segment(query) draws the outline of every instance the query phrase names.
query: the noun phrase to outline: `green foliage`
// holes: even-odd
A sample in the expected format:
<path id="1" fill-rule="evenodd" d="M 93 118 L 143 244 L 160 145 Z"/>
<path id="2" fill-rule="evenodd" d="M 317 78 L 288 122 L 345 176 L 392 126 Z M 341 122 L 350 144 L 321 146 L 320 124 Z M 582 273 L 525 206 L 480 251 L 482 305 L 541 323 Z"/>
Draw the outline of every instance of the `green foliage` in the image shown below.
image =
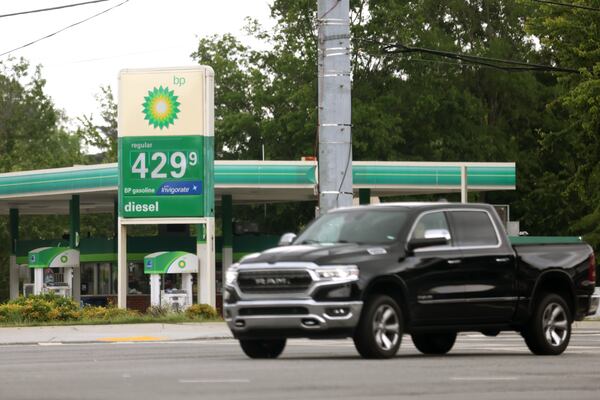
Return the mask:
<path id="1" fill-rule="evenodd" d="M 542 127 L 538 136 L 538 144 L 531 156 L 541 164 L 538 170 L 541 178 L 535 183 L 535 188 L 522 199 L 523 208 L 527 210 L 526 217 L 528 223 L 540 232 L 550 226 L 551 231 L 567 234 L 582 235 L 598 250 L 600 246 L 600 193 L 597 189 L 600 182 L 600 26 L 597 13 L 587 10 L 547 5 L 539 5 L 532 17 L 527 20 L 527 32 L 540 38 L 541 52 L 549 63 L 580 70 L 580 74 L 560 75 L 558 81 L 560 91 L 553 101 L 549 101 L 548 111 L 556 118 L 562 120 L 562 124 Z M 600 3 L 596 0 L 578 0 L 580 4 L 599 7 Z"/>
<path id="2" fill-rule="evenodd" d="M 68 133 L 64 125 L 65 118 L 61 111 L 57 110 L 52 102 L 51 98 L 44 93 L 45 80 L 41 76 L 41 68 L 37 66 L 32 73 L 28 63 L 23 59 L 16 61 L 10 58 L 8 62 L 0 62 L 0 154 L 0 172 L 8 172 L 35 169 L 69 166 L 81 160 L 81 156 L 77 137 Z"/>
<path id="3" fill-rule="evenodd" d="M 148 315 L 154 317 L 162 317 L 166 316 L 169 312 L 169 308 L 161 306 L 149 306 L 146 311 L 146 315 Z"/>
<path id="4" fill-rule="evenodd" d="M 23 306 L 19 304 L 8 303 L 6 304 L 0 304 L 0 324 L 5 323 L 14 323 L 18 324 L 23 322 L 23 315 L 22 310 Z"/>
<path id="5" fill-rule="evenodd" d="M 351 4 L 353 160 L 516 161 L 519 181 L 518 193 L 487 194 L 484 200 L 513 203 L 512 216 L 522 220 L 524 229 L 545 234 L 560 234 L 569 226 L 568 218 L 561 218 L 544 227 L 539 223 L 541 211 L 530 217 L 533 207 L 544 211 L 548 217 L 556 215 L 555 205 L 564 206 L 568 199 L 556 201 L 552 192 L 539 184 L 553 158 L 540 151 L 545 133 L 565 129 L 567 125 L 561 116 L 546 108 L 562 91 L 556 76 L 528 72 L 512 73 L 484 66 L 475 66 L 421 54 L 383 55 L 381 44 L 400 42 L 414 46 L 464 53 L 479 56 L 543 63 L 550 63 L 546 53 L 538 51 L 536 42 L 525 28 L 525 21 L 539 6 L 531 2 L 467 0 L 434 1 L 352 0 Z M 317 17 L 315 1 L 275 0 L 271 7 L 274 29 L 266 32 L 256 21 L 249 20 L 245 30 L 263 43 L 266 50 L 259 51 L 249 48 L 231 35 L 203 37 L 191 57 L 214 68 L 216 77 L 216 151 L 219 158 L 260 159 L 263 143 L 266 159 L 295 159 L 317 153 Z M 301 205 L 269 206 L 269 215 L 265 217 L 258 206 L 250 210 L 235 210 L 236 218 L 261 220 L 261 227 L 277 233 L 303 225 L 314 216 L 314 202 Z"/>
<path id="6" fill-rule="evenodd" d="M 110 86 L 100 87 L 101 93 L 96 96 L 99 107 L 101 123 L 97 123 L 94 119 L 92 115 L 80 117 L 79 120 L 80 126 L 77 131 L 77 134 L 85 145 L 101 151 L 99 155 L 90 159 L 94 163 L 104 163 L 117 162 L 118 144 L 117 137 L 118 133 L 117 128 L 117 116 L 118 108 L 116 103 Z"/>
<path id="7" fill-rule="evenodd" d="M 44 91 L 46 83 L 41 74 L 41 67 L 31 68 L 25 60 L 8 59 L 0 64 L 0 173 L 70 166 L 83 162 L 83 158 L 80 150 L 78 137 L 67 130 L 63 113 L 55 107 L 51 99 Z M 8 298 L 8 259 L 10 240 L 8 236 L 8 219 L 4 216 L 0 216 L 0 300 Z M 46 217 L 36 217 L 36 224 L 23 223 L 20 228 L 21 237 L 62 237 L 62 231 L 56 232 L 57 222 L 62 217 L 48 216 Z"/>
<path id="8" fill-rule="evenodd" d="M 82 308 L 82 317 L 87 320 L 96 320 L 100 321 L 111 322 L 118 321 L 123 319 L 139 317 L 141 315 L 138 311 L 118 308 L 113 306 L 105 307 L 93 307 L 87 306 Z"/>
<path id="9" fill-rule="evenodd" d="M 188 318 L 193 319 L 213 319 L 218 318 L 218 314 L 216 310 L 211 306 L 206 304 L 193 304 L 185 310 L 185 314 Z"/>
<path id="10" fill-rule="evenodd" d="M 6 308 L 6 319 L 10 322 L 9 315 L 21 322 L 36 322 L 59 321 L 78 320 L 81 316 L 78 304 L 72 300 L 51 294 L 47 294 L 37 296 L 21 297 L 1 306 L 0 304 L 0 315 L 2 315 L 2 308 Z"/>
<path id="11" fill-rule="evenodd" d="M 62 323 L 73 324 L 96 324 L 152 322 L 175 323 L 190 321 L 198 321 L 218 319 L 219 315 L 214 308 L 205 304 L 194 304 L 183 313 L 174 312 L 164 307 L 149 307 L 145 315 L 137 311 L 128 309 L 121 309 L 114 306 L 103 307 L 87 306 L 80 308 L 78 304 L 71 299 L 61 297 L 51 294 L 46 294 L 19 298 L 0 305 L 0 324 L 5 326 L 18 325 L 58 324 Z"/>

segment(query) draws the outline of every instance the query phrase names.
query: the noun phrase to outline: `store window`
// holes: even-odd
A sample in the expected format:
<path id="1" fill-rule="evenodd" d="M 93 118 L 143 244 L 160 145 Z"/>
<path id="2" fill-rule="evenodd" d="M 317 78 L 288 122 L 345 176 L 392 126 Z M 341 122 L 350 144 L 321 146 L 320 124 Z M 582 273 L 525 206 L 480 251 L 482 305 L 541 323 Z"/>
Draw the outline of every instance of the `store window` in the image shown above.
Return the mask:
<path id="1" fill-rule="evenodd" d="M 150 294 L 149 280 L 148 276 L 144 272 L 143 263 L 135 263 L 133 262 L 128 264 L 128 274 L 129 294 Z"/>
<path id="2" fill-rule="evenodd" d="M 113 274 L 111 266 L 111 263 L 101 263 L 97 264 L 98 270 L 98 294 L 107 295 L 116 293 L 116 290 L 113 289 L 112 280 L 113 282 Z"/>
<path id="3" fill-rule="evenodd" d="M 97 264 L 93 263 L 82 263 L 80 267 L 81 271 L 81 295 L 92 295 L 97 294 L 94 290 L 94 285 L 95 281 L 94 278 L 94 274 Z"/>

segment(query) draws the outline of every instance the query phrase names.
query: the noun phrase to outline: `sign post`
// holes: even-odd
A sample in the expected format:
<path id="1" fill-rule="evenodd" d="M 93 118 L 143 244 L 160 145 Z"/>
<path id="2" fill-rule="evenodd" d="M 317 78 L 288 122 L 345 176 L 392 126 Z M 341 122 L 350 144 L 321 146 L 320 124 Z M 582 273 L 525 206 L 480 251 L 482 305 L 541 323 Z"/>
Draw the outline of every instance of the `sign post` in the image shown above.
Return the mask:
<path id="1" fill-rule="evenodd" d="M 122 308 L 126 307 L 128 265 L 126 257 L 127 248 L 126 244 L 127 224 L 199 224 L 206 227 L 207 241 L 214 241 L 214 100 L 214 74 L 210 67 L 196 66 L 180 68 L 123 70 L 119 76 L 118 130 L 119 142 L 119 186 L 118 305 Z M 206 254 L 198 254 L 203 269 L 211 270 L 214 279 L 214 246 L 211 242 Z M 199 293 L 210 305 L 215 306 L 214 294 L 207 298 L 204 293 Z M 202 286 L 198 275 L 198 288 Z M 210 273 L 201 280 L 210 278 Z M 208 284 L 214 286 L 214 280 Z"/>

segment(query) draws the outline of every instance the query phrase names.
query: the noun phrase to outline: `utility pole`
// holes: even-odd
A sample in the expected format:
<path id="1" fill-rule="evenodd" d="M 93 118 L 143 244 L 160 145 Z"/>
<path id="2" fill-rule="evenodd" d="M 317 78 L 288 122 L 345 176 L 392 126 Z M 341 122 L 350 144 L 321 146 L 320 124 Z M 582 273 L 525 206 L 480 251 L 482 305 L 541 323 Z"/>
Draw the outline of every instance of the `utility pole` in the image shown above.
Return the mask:
<path id="1" fill-rule="evenodd" d="M 351 206 L 353 197 L 352 174 L 351 106 L 350 24 L 349 15 L 349 0 L 318 0 L 317 18 L 318 28 L 318 120 L 319 146 L 318 158 L 319 174 L 319 203 L 320 213 L 323 214 L 337 207 Z"/>

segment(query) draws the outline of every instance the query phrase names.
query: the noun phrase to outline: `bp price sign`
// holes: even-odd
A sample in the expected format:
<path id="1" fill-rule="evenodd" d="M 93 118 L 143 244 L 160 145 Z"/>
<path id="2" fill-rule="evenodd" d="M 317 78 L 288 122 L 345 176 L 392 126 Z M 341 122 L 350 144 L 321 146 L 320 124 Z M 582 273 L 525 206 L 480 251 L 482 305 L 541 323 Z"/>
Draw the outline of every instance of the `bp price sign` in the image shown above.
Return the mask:
<path id="1" fill-rule="evenodd" d="M 196 67 L 159 70 L 125 70 L 120 73 L 119 96 L 119 212 L 121 217 L 128 218 L 186 217 L 205 217 L 212 216 L 214 206 L 213 193 L 213 75 L 210 67 Z"/>

